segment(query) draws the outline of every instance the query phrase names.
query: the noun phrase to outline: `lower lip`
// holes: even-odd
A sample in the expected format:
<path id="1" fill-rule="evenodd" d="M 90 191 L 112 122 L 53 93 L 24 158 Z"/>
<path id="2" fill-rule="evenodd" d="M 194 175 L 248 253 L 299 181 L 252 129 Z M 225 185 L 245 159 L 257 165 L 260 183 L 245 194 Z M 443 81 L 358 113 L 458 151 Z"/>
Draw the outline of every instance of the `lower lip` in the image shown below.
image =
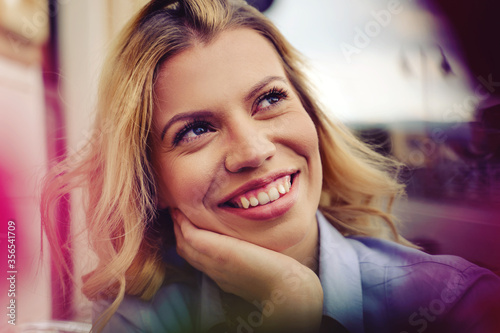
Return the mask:
<path id="1" fill-rule="evenodd" d="M 293 179 L 293 183 L 290 191 L 278 199 L 265 205 L 260 205 L 246 209 L 242 208 L 224 207 L 220 208 L 232 214 L 237 215 L 242 218 L 253 220 L 270 220 L 281 216 L 290 210 L 297 201 L 298 198 L 299 176 L 298 172 Z"/>

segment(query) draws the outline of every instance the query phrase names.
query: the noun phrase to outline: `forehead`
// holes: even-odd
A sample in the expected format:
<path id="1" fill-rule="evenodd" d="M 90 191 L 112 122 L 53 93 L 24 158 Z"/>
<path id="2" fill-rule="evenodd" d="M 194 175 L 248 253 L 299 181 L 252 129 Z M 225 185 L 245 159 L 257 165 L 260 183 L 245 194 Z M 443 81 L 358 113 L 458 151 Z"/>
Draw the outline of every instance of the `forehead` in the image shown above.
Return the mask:
<path id="1" fill-rule="evenodd" d="M 206 44 L 198 42 L 188 49 L 176 55 L 161 65 L 155 87 L 155 91 L 158 101 L 170 107 L 174 108 L 178 106 L 176 101 L 186 96 L 187 91 L 190 96 L 191 102 L 195 102 L 195 97 L 201 94 L 205 99 L 204 104 L 210 96 L 220 97 L 219 91 L 240 92 L 267 76 L 285 76 L 279 55 L 272 44 L 265 38 L 255 31 L 250 29 L 236 29 L 221 32 L 211 43 Z"/>

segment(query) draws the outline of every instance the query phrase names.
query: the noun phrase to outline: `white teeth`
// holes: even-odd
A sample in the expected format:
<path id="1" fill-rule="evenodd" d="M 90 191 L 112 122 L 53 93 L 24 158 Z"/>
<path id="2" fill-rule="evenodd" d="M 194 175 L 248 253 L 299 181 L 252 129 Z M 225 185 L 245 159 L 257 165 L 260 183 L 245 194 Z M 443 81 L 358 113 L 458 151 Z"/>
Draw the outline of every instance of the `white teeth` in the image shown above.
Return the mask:
<path id="1" fill-rule="evenodd" d="M 278 189 L 279 193 L 284 194 L 286 193 L 285 187 L 281 184 L 280 185 L 279 183 L 277 191 Z"/>
<path id="2" fill-rule="evenodd" d="M 249 202 L 245 197 L 242 197 L 241 200 L 241 204 L 244 209 L 248 209 L 250 204 L 250 200 Z"/>
<path id="3" fill-rule="evenodd" d="M 288 193 L 290 189 L 291 185 L 289 181 L 286 181 L 284 187 L 286 192 Z"/>
<path id="4" fill-rule="evenodd" d="M 242 196 L 237 200 L 233 201 L 233 204 L 240 208 L 247 209 L 251 207 L 255 207 L 259 205 L 265 205 L 270 202 L 276 201 L 283 195 L 290 192 L 291 186 L 291 180 L 290 176 L 287 176 L 282 183 L 276 185 L 268 188 L 267 193 L 263 191 L 258 193 L 257 197 L 253 196 L 248 197 Z"/>
<path id="5" fill-rule="evenodd" d="M 258 195 L 258 198 L 259 204 L 264 205 L 270 202 L 270 199 L 268 194 L 264 192 L 260 192 Z"/>
<path id="6" fill-rule="evenodd" d="M 253 207 L 257 206 L 259 204 L 259 200 L 256 199 L 258 198 L 252 197 L 248 200 L 250 201 L 250 205 Z"/>
<path id="7" fill-rule="evenodd" d="M 270 201 L 274 201 L 278 199 L 280 196 L 278 190 L 274 187 L 273 187 L 268 191 L 268 195 L 270 199 Z"/>

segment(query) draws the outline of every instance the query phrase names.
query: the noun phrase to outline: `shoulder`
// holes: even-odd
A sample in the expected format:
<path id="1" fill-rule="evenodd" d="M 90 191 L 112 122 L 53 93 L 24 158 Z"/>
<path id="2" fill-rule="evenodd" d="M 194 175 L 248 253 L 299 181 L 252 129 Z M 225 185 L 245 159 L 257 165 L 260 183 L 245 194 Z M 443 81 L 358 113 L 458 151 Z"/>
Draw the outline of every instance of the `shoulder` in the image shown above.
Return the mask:
<path id="1" fill-rule="evenodd" d="M 353 237 L 349 239 L 358 256 L 361 271 L 371 279 L 377 280 L 377 272 L 384 272 L 383 278 L 386 282 L 401 279 L 410 281 L 412 276 L 419 276 L 417 281 L 440 280 L 444 278 L 451 277 L 455 279 L 459 278 L 464 283 L 468 282 L 471 283 L 484 276 L 491 276 L 494 280 L 498 277 L 488 270 L 480 267 L 460 257 L 449 255 L 431 255 L 419 250 L 402 245 L 391 241 L 380 239 L 364 237 Z"/>
<path id="2" fill-rule="evenodd" d="M 181 283 L 174 283 L 162 287 L 151 300 L 147 301 L 141 299 L 137 297 L 126 295 L 116 311 L 104 328 L 103 332 L 167 332 L 171 333 L 184 332 L 194 332 L 196 323 L 195 319 L 198 300 L 198 293 L 189 285 Z M 112 301 L 104 300 L 94 302 L 93 309 L 93 319 L 94 323 L 98 320 L 99 316 L 110 306 Z"/>
<path id="3" fill-rule="evenodd" d="M 488 313 L 488 308 L 500 309 L 500 278 L 491 272 L 456 256 L 442 255 L 430 255 L 418 250 L 388 241 L 379 239 L 355 237 L 349 239 L 358 255 L 362 284 L 366 319 L 376 324 L 382 320 L 389 320 L 400 328 L 427 329 L 427 327 L 444 327 L 438 325 L 452 325 L 460 329 L 466 327 L 471 328 L 478 325 L 478 321 L 485 322 L 490 321 L 492 326 L 498 324 L 492 313 Z"/>
<path id="4" fill-rule="evenodd" d="M 364 237 L 353 237 L 349 239 L 358 256 L 360 265 L 364 268 L 376 269 L 378 267 L 381 269 L 392 271 L 395 273 L 398 271 L 407 273 L 414 271 L 423 273 L 425 267 L 432 267 L 433 271 L 433 275 L 440 272 L 456 273 L 460 272 L 465 273 L 474 271 L 477 266 L 460 257 L 449 255 L 431 255 L 419 250 L 412 248 L 390 241 L 381 239 Z"/>

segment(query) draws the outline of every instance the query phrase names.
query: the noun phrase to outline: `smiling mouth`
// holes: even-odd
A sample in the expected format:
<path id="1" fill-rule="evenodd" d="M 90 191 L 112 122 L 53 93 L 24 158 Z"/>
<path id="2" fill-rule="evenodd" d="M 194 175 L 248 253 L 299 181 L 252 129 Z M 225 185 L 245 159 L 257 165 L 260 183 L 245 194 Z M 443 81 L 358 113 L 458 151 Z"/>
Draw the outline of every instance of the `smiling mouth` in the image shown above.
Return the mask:
<path id="1" fill-rule="evenodd" d="M 294 174 L 283 176 L 264 186 L 259 188 L 248 191 L 241 195 L 239 195 L 226 202 L 222 206 L 244 209 L 249 209 L 260 206 L 266 205 L 286 195 L 290 190 L 293 184 L 293 180 L 298 173 L 294 173 Z"/>

